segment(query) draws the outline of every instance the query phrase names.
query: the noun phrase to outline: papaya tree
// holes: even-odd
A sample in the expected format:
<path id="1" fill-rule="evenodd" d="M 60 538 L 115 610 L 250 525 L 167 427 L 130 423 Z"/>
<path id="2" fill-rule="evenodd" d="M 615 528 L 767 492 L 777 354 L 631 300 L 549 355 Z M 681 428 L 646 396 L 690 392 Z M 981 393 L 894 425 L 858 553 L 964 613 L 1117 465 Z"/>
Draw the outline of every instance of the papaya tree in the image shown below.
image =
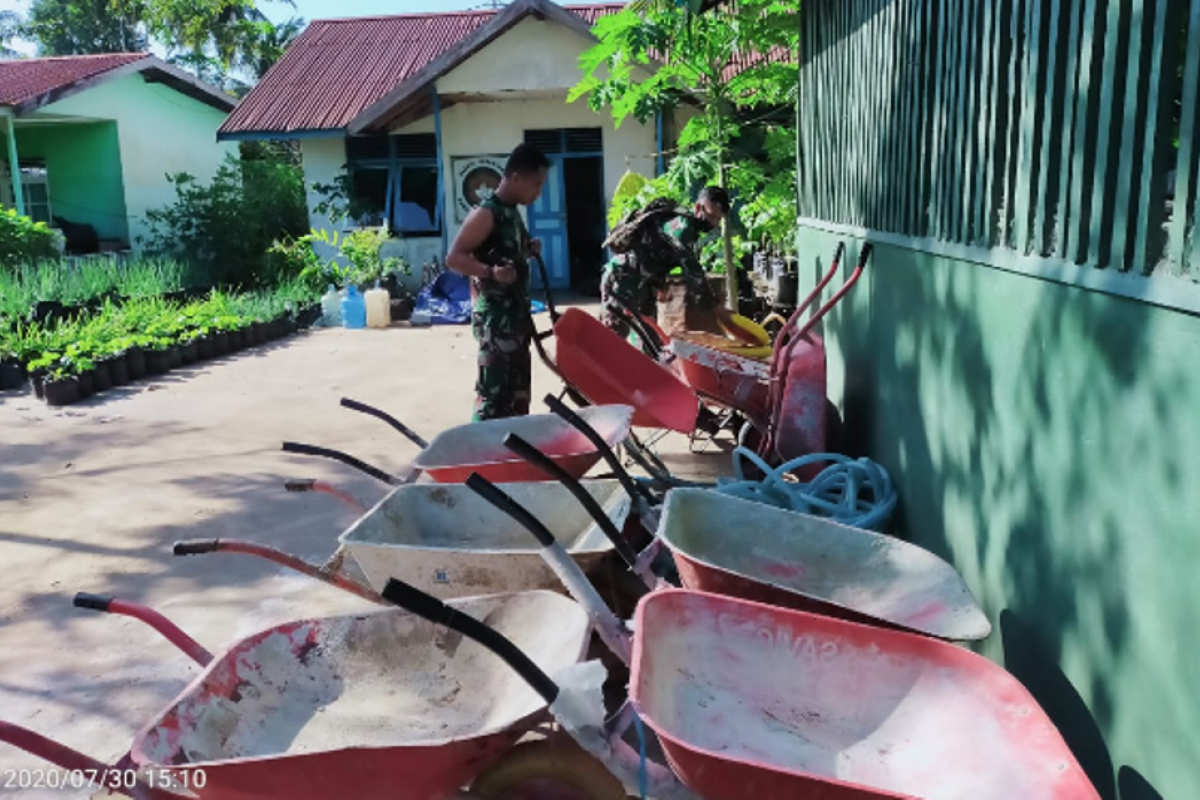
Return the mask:
<path id="1" fill-rule="evenodd" d="M 797 78 L 798 19 L 795 2 L 783 0 L 742 0 L 703 12 L 704 0 L 637 0 L 618 13 L 599 19 L 593 30 L 600 42 L 580 57 L 583 78 L 570 94 L 571 102 L 585 97 L 593 111 L 609 110 L 618 126 L 631 116 L 644 124 L 687 103 L 698 111 L 682 128 L 667 174 L 652 182 L 639 196 L 622 201 L 629 204 L 644 201 L 650 193 L 664 191 L 682 201 L 691 187 L 713 180 L 748 201 L 751 221 L 763 222 L 754 233 L 779 235 L 781 215 L 794 225 L 794 187 L 784 211 L 764 206 L 785 197 L 787 188 L 795 185 L 795 158 L 779 159 L 782 142 L 794 151 L 794 132 L 787 124 L 764 123 L 764 111 L 795 105 Z M 730 303 L 736 308 L 737 284 L 731 221 L 727 220 L 722 233 L 722 257 Z M 753 158 L 739 157 L 738 144 L 757 137 L 761 144 Z"/>

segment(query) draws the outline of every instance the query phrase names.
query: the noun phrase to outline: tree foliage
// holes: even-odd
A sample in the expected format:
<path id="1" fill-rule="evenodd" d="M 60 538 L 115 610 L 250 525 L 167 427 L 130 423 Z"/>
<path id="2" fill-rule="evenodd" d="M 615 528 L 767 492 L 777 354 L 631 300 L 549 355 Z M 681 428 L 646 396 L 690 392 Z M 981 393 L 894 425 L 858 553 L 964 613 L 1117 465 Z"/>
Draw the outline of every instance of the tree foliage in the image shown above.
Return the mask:
<path id="1" fill-rule="evenodd" d="M 39 56 L 55 56 L 142 51 L 149 45 L 145 29 L 142 23 L 144 8 L 140 0 L 130 2 L 109 0 L 35 0 L 30 9 L 28 18 L 20 28 L 21 35 L 37 42 Z"/>
<path id="2" fill-rule="evenodd" d="M 623 200 L 622 212 L 663 193 L 685 203 L 703 183 L 720 182 L 733 192 L 746 239 L 777 249 L 791 249 L 794 233 L 796 171 L 794 118 L 786 109 L 794 107 L 798 80 L 797 57 L 799 26 L 795 3 L 778 0 L 741 0 L 700 14 L 701 0 L 638 0 L 619 13 L 601 19 L 593 30 L 601 41 L 580 58 L 584 77 L 571 93 L 572 101 L 585 97 L 594 111 L 609 110 L 618 125 L 631 117 L 644 124 L 685 104 L 697 105 L 699 112 L 683 126 L 666 174 L 653 181 L 637 195 Z"/>
<path id="3" fill-rule="evenodd" d="M 278 145 L 244 149 L 240 160 L 231 155 L 207 185 L 187 173 L 168 176 L 176 191 L 176 199 L 170 206 L 146 212 L 150 235 L 145 243 L 147 251 L 156 255 L 194 262 L 211 269 L 220 280 L 235 283 L 268 282 L 271 278 L 267 253 L 275 239 L 300 237 L 308 230 L 307 203 L 302 170 L 293 148 Z"/>
<path id="4" fill-rule="evenodd" d="M 234 88 L 241 82 L 234 75 L 241 70 L 252 81 L 258 79 L 303 28 L 303 20 L 293 19 L 275 26 L 252 0 L 34 0 L 27 20 L 19 26 L 19 35 L 36 41 L 40 56 L 77 55 L 147 50 L 152 40 L 167 48 L 171 61 L 218 85 Z M 292 0 L 270 0 L 293 6 Z"/>

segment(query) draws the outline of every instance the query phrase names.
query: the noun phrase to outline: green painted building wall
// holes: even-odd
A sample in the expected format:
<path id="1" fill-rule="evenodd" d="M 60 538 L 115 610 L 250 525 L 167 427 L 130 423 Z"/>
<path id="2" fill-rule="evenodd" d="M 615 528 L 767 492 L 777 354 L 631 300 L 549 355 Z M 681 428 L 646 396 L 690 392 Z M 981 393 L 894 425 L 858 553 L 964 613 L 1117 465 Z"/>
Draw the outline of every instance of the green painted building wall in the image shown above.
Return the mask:
<path id="1" fill-rule="evenodd" d="M 161 83 L 148 82 L 140 75 L 127 75 L 98 85 L 93 88 L 44 107 L 45 112 L 87 118 L 110 118 L 116 120 L 129 233 L 134 250 L 139 249 L 139 240 L 150 235 L 146 212 L 167 206 L 176 200 L 175 189 L 166 176 L 185 172 L 203 183 L 209 182 L 228 155 L 237 155 L 237 143 L 217 143 L 216 134 L 227 113 L 184 95 Z"/>
<path id="2" fill-rule="evenodd" d="M 955 563 L 988 612 L 996 631 L 981 651 L 1005 665 L 1029 687 L 1063 732 L 1104 798 L 1114 798 L 1119 777 L 1123 800 L 1200 797 L 1200 640 L 1200 379 L 1200 318 L 1129 300 L 897 246 L 877 245 L 865 278 L 828 322 L 830 395 L 844 412 L 850 451 L 875 458 L 891 471 L 901 496 L 900 533 Z M 806 227 L 799 238 L 805 266 L 825 266 L 840 238 L 855 256 L 859 241 Z"/>
<path id="3" fill-rule="evenodd" d="M 865 279 L 826 322 L 831 396 L 844 413 L 848 451 L 877 459 L 891 471 L 902 497 L 897 533 L 942 555 L 957 566 L 992 618 L 996 633 L 979 648 L 1026 683 L 1059 727 L 1105 800 L 1200 799 L 1200 296 L 1200 231 L 1196 230 L 1200 189 L 1200 81 L 1182 77 L 1200 75 L 1200 0 L 847 0 L 814 0 L 801 5 L 802 42 L 799 117 L 801 287 L 811 286 L 843 240 L 851 263 L 864 239 L 875 245 Z"/>
<path id="4" fill-rule="evenodd" d="M 17 129 L 18 152 L 21 159 L 40 159 L 46 162 L 53 213 L 72 222 L 94 226 L 101 238 L 128 241 L 129 235 L 117 124 L 109 121 L 71 124 L 42 124 Z"/>

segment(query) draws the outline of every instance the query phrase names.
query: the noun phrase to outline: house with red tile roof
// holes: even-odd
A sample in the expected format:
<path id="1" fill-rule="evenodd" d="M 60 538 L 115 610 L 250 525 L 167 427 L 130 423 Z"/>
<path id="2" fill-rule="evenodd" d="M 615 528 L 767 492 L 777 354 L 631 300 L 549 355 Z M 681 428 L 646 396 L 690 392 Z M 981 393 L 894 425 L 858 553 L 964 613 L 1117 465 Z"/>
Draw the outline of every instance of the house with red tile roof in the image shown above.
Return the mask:
<path id="1" fill-rule="evenodd" d="M 631 119 L 617 128 L 608 113 L 594 113 L 584 100 L 568 104 L 568 92 L 582 78 L 578 58 L 597 42 L 590 29 L 597 20 L 622 8 L 624 3 L 561 6 L 547 0 L 516 0 L 504 9 L 314 21 L 221 126 L 220 137 L 227 141 L 262 139 L 300 139 L 307 184 L 330 184 L 340 176 L 348 176 L 367 224 L 387 223 L 397 237 L 391 247 L 415 266 L 443 253 L 471 206 L 495 185 L 506 154 L 521 141 L 535 143 L 555 163 L 541 200 L 526 212 L 531 233 L 542 240 L 552 285 L 560 287 L 594 282 L 601 266 L 607 203 L 627 168 L 653 176 L 664 140 L 671 141 L 679 120 L 668 118 L 642 125 Z M 339 228 L 315 209 L 323 196 L 310 192 L 310 217 L 314 228 Z"/>
<path id="2" fill-rule="evenodd" d="M 0 61 L 0 204 L 63 228 L 69 244 L 88 250 L 98 246 L 108 250 L 140 249 L 138 239 L 146 233 L 145 212 L 174 202 L 176 191 L 165 175 L 184 171 L 200 179 L 209 179 L 236 145 L 216 141 L 217 130 L 236 103 L 234 98 L 145 52 Z"/>

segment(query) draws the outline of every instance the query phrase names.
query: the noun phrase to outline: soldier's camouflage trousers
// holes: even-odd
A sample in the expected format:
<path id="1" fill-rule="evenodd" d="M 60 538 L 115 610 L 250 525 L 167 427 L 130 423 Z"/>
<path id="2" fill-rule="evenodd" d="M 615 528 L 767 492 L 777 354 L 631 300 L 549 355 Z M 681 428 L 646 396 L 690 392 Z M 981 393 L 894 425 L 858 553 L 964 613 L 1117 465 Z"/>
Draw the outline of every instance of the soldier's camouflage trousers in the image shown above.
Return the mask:
<path id="1" fill-rule="evenodd" d="M 619 304 L 613 301 L 615 297 L 631 311 L 653 319 L 656 313 L 656 294 L 649 282 L 640 274 L 621 265 L 610 263 L 604 269 L 600 287 L 602 304 L 601 317 L 603 324 L 623 338 L 627 338 L 630 332 L 630 327 L 623 317 Z"/>
<path id="2" fill-rule="evenodd" d="M 527 415 L 530 409 L 532 364 L 530 350 L 528 312 L 521 301 L 484 297 L 477 302 L 472 315 L 472 330 L 479 347 L 475 411 L 473 419 L 477 421 Z"/>

